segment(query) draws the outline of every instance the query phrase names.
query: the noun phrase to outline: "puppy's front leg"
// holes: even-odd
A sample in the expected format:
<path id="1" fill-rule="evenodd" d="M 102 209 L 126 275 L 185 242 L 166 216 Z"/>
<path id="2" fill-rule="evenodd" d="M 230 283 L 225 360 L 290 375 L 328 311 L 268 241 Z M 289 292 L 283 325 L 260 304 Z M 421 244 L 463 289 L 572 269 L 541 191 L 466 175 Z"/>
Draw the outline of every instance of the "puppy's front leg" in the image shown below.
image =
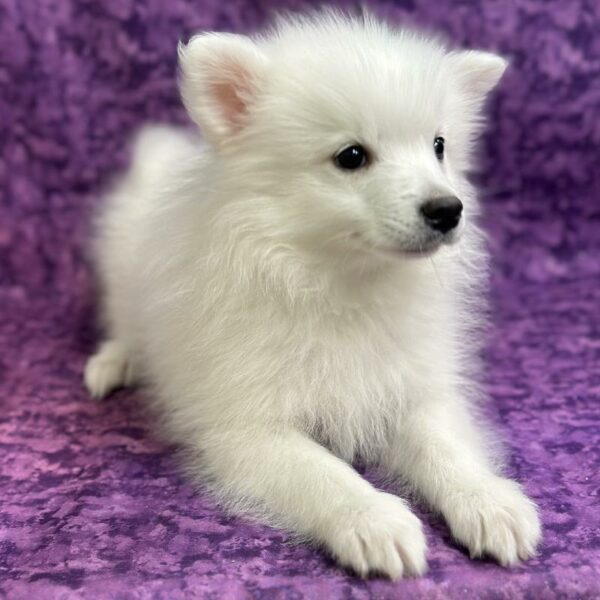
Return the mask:
<path id="1" fill-rule="evenodd" d="M 363 576 L 376 571 L 396 580 L 404 574 L 421 574 L 425 569 L 425 542 L 420 522 L 399 498 L 376 490 L 349 466 L 308 437 L 295 430 L 274 430 L 259 426 L 247 426 L 243 430 L 214 432 L 209 436 L 203 436 L 202 452 L 205 466 L 217 487 L 234 506 L 247 504 L 274 517 L 276 522 L 327 547 L 340 563 L 351 568 Z"/>
<path id="2" fill-rule="evenodd" d="M 409 411 L 402 423 L 390 452 L 385 461 L 389 469 L 400 475 L 416 489 L 432 507 L 443 514 L 456 540 L 468 548 L 472 557 L 491 555 L 503 565 L 510 565 L 533 556 L 541 535 L 540 523 L 535 505 L 522 491 L 518 483 L 496 475 L 485 456 L 486 452 L 466 407 L 452 397 L 423 404 Z"/>

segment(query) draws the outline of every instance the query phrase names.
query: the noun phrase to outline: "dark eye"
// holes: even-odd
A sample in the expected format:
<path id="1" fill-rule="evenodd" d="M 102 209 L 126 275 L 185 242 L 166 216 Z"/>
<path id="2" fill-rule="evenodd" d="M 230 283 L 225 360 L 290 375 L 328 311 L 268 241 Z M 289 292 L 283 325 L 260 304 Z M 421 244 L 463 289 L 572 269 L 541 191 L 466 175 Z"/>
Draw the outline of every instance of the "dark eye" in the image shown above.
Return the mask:
<path id="1" fill-rule="evenodd" d="M 433 143 L 434 151 L 439 161 L 443 160 L 444 154 L 445 141 L 443 137 L 439 136 L 435 138 Z"/>
<path id="2" fill-rule="evenodd" d="M 367 161 L 367 152 L 362 146 L 357 144 L 344 148 L 334 156 L 334 163 L 338 168 L 346 170 L 356 170 L 364 166 Z"/>

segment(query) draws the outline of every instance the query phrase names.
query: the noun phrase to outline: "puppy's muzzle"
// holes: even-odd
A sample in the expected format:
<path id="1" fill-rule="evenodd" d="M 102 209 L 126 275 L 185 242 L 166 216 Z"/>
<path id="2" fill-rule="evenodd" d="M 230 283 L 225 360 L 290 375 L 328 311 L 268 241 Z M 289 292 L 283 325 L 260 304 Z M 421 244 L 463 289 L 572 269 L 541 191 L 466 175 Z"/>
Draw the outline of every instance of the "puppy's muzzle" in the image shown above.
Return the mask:
<path id="1" fill-rule="evenodd" d="M 420 207 L 420 211 L 429 227 L 445 235 L 459 224 L 463 207 L 462 203 L 457 197 L 439 197 L 428 200 Z"/>

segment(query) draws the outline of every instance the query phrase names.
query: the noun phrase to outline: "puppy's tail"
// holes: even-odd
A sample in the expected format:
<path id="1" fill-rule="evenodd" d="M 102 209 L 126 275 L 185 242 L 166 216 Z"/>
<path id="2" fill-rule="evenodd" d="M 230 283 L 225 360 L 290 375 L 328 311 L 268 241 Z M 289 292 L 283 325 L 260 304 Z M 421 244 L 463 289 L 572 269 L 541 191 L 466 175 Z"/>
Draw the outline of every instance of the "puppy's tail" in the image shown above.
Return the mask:
<path id="1" fill-rule="evenodd" d="M 131 184 L 140 189 L 154 189 L 165 181 L 167 174 L 198 151 L 198 141 L 194 139 L 193 135 L 181 128 L 165 125 L 154 124 L 144 126 L 137 134 L 133 140 L 131 165 L 128 175 Z"/>

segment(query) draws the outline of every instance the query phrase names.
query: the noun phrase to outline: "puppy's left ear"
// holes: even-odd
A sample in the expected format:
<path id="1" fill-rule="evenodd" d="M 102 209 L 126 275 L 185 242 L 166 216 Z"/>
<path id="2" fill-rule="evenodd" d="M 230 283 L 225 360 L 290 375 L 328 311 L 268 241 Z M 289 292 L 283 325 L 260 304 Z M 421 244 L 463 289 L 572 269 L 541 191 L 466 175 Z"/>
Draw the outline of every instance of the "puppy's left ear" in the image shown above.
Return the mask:
<path id="1" fill-rule="evenodd" d="M 181 73 L 181 93 L 183 101 L 190 116 L 200 127 L 207 138 L 218 145 L 244 128 L 250 117 L 251 111 L 262 85 L 266 69 L 266 58 L 253 41 L 246 36 L 226 33 L 205 33 L 194 37 L 185 45 L 179 44 L 178 50 Z"/>
<path id="2" fill-rule="evenodd" d="M 452 79 L 455 83 L 462 98 L 472 110 L 479 110 L 488 94 L 498 83 L 508 65 L 508 61 L 500 56 L 489 52 L 469 50 L 467 51 L 458 51 L 449 53 L 446 58 Z"/>

